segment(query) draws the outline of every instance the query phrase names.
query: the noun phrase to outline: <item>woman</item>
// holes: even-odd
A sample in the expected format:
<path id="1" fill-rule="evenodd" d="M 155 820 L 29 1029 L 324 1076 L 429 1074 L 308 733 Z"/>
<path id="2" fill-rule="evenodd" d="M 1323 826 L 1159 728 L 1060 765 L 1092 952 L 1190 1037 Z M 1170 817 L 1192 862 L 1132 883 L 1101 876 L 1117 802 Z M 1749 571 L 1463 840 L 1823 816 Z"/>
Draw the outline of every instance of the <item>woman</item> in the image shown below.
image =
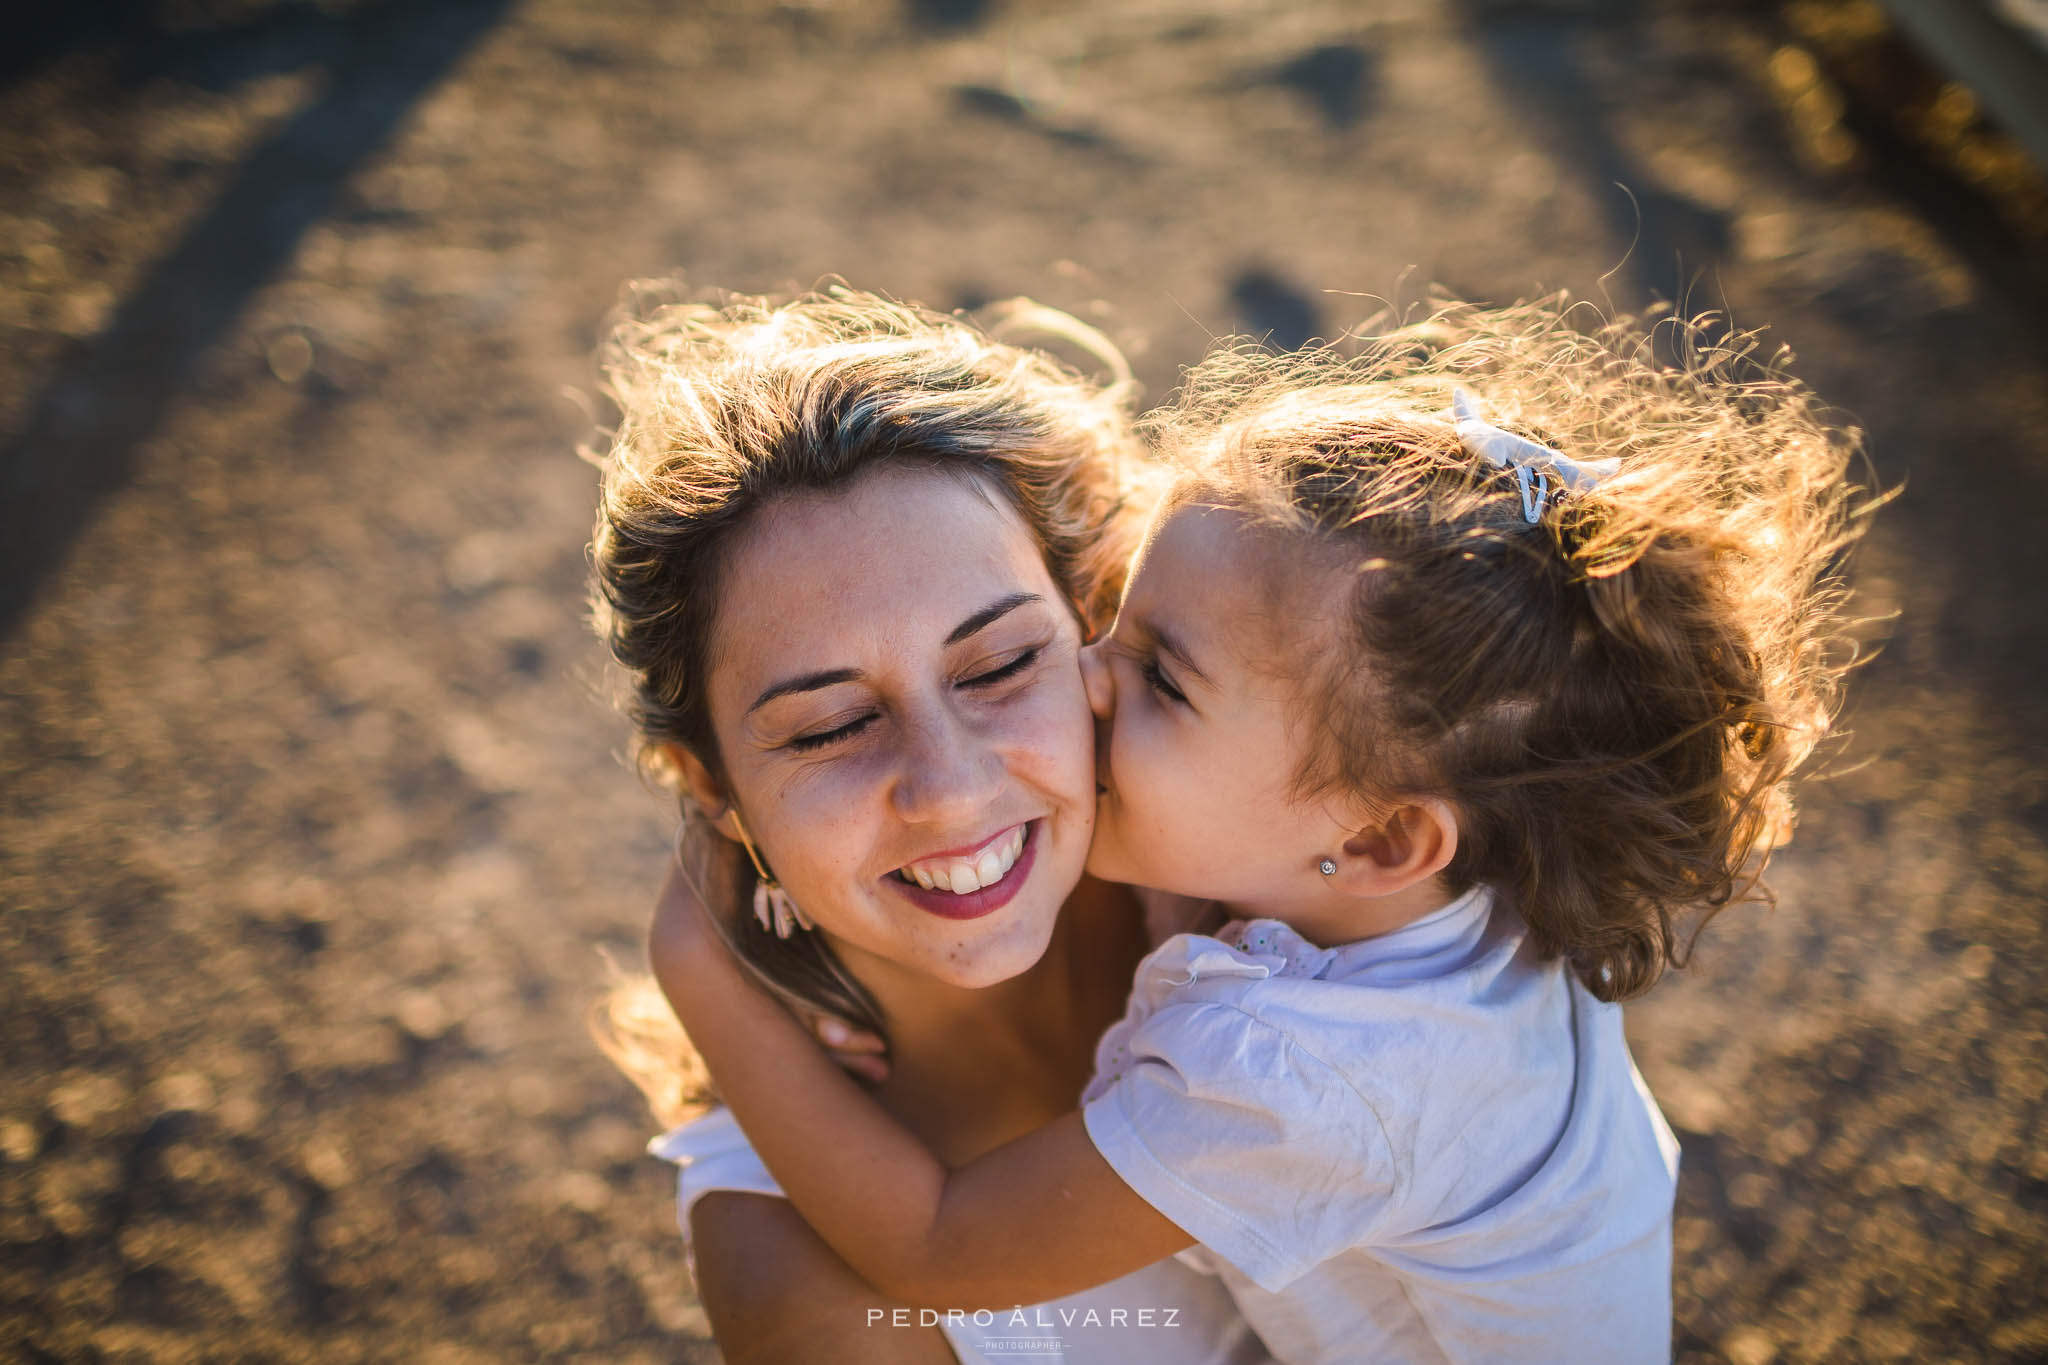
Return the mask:
<path id="1" fill-rule="evenodd" d="M 601 631 L 630 677 L 643 760 L 684 798 L 684 858 L 698 893 L 732 908 L 736 951 L 793 1008 L 850 1022 L 889 1041 L 881 1101 L 948 1160 L 967 1160 L 1074 1106 L 1099 1032 L 1116 1018 L 1147 936 L 1129 893 L 1082 877 L 1094 810 L 1092 723 L 1076 663 L 1079 646 L 1110 615 L 1130 546 L 1118 467 L 1131 460 L 1121 395 L 960 323 L 843 289 L 786 305 L 670 306 L 619 329 L 606 360 L 623 419 L 608 458 L 593 551 Z M 1030 1351 L 1036 1359 L 1200 1362 L 1263 1356 L 1216 1282 L 1168 1261 L 1098 1290 L 1018 1315 L 919 1315 L 881 1300 L 808 1231 L 721 1112 L 671 1132 L 656 1149 L 686 1163 L 681 1194 L 702 1300 L 730 1360 L 943 1362 Z M 630 991 L 614 1001 L 615 1054 L 665 1108 L 691 1097 L 679 1039 L 663 1054 L 629 1025 L 650 1013 Z M 658 977 L 665 954 L 659 931 L 650 943 Z"/>

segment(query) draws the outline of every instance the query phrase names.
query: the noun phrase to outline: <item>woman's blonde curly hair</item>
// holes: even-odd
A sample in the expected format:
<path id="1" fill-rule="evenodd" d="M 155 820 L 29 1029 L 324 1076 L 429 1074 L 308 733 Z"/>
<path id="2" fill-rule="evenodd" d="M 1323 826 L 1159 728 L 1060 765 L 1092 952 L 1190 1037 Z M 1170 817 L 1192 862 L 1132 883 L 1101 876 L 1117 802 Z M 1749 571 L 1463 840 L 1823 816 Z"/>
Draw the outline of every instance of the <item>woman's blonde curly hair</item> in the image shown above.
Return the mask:
<path id="1" fill-rule="evenodd" d="M 1792 824 L 1788 780 L 1831 726 L 1844 673 L 1855 657 L 1839 570 L 1871 500 L 1848 477 L 1859 446 L 1778 363 L 1759 360 L 1754 335 L 1712 335 L 1704 322 L 1607 320 L 1560 297 L 1498 310 L 1458 304 L 1346 346 L 1279 356 L 1250 345 L 1221 348 L 1190 373 L 1174 404 L 1146 420 L 1159 445 L 1185 472 L 1170 499 L 1236 508 L 1281 537 L 1310 542 L 1336 575 L 1339 629 L 1315 642 L 1306 699 L 1314 738 L 1298 784 L 1302 795 L 1347 792 L 1375 806 L 1405 798 L 1441 797 L 1457 811 L 1459 847 L 1445 874 L 1457 889 L 1490 883 L 1520 910 L 1540 951 L 1566 957 L 1593 994 L 1612 1001 L 1642 993 L 1690 950 L 1681 925 L 1762 890 L 1763 864 Z M 1591 492 L 1556 495 L 1532 525 L 1513 481 L 1461 447 L 1450 409 L 1454 389 L 1471 389 L 1492 421 L 1583 460 L 1618 456 L 1621 469 Z"/>
<path id="2" fill-rule="evenodd" d="M 680 745 L 722 779 L 724 772 L 706 701 L 714 631 L 746 628 L 720 615 L 721 577 L 734 536 L 767 504 L 789 491 L 838 489 L 883 466 L 923 467 L 967 479 L 1016 510 L 1090 634 L 1113 615 L 1134 538 L 1143 462 L 1131 431 L 1129 370 L 1108 340 L 1068 315 L 1022 300 L 998 307 L 990 328 L 838 285 L 779 303 L 753 297 L 689 303 L 673 281 L 636 285 L 603 353 L 608 392 L 621 416 L 601 458 L 602 490 L 590 550 L 595 628 L 624 672 L 638 763 L 659 784 L 677 788 L 667 746 Z M 756 884 L 753 869 L 684 802 L 686 865 L 715 872 L 703 884 L 723 888 L 736 950 L 761 981 L 793 1004 L 881 1032 L 885 1023 L 872 999 L 815 933 L 780 940 L 742 912 Z M 652 980 L 624 979 L 596 1011 L 599 1041 L 670 1122 L 705 1100 L 707 1079 Z M 1062 343 L 1091 357 L 1108 375 L 1090 379 L 1010 337 Z"/>

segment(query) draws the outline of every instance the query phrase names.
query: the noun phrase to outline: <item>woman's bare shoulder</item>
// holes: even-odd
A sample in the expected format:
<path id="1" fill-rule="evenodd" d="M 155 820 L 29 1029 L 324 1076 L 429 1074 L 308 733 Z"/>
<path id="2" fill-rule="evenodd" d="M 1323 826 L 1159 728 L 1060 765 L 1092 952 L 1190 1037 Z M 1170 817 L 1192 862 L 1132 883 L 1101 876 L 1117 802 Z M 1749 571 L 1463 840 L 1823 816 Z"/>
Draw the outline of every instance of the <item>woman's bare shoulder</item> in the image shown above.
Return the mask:
<path id="1" fill-rule="evenodd" d="M 1068 901 L 1069 911 L 1083 911 L 1072 917 L 1076 924 L 1086 926 L 1086 941 L 1082 951 L 1132 954 L 1131 962 L 1174 935 L 1182 932 L 1211 933 L 1227 919 L 1217 902 L 1085 877 Z"/>
<path id="2" fill-rule="evenodd" d="M 1077 949 L 1099 954 L 1103 949 L 1122 950 L 1142 944 L 1146 911 L 1137 888 L 1084 875 L 1069 897 L 1063 912 L 1063 923 L 1072 925 L 1076 931 Z"/>
<path id="3" fill-rule="evenodd" d="M 690 1215 L 699 1294 L 727 1365 L 862 1365 L 901 1362 L 905 1365 L 955 1365 L 956 1357 L 937 1328 L 915 1326 L 917 1314 L 877 1294 L 823 1243 L 784 1198 L 762 1194 L 715 1190 L 695 1200 Z"/>
<path id="4" fill-rule="evenodd" d="M 1226 915 L 1219 903 L 1146 888 L 1131 888 L 1141 906 L 1148 947 L 1155 947 L 1179 933 L 1212 934 L 1226 922 Z"/>

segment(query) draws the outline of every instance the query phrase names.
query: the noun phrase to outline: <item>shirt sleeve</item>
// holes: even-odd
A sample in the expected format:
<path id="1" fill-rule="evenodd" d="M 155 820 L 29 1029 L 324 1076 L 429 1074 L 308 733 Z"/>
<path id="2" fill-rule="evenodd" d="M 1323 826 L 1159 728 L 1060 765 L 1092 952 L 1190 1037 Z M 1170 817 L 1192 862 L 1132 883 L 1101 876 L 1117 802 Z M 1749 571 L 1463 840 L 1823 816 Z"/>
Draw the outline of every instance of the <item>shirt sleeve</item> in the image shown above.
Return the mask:
<path id="1" fill-rule="evenodd" d="M 1083 1109 L 1086 1131 L 1102 1156 L 1141 1198 L 1266 1290 L 1278 1291 L 1315 1266 L 1371 1238 L 1397 1200 L 1402 1182 L 1385 1132 L 1373 1108 L 1341 1074 L 1298 1044 L 1287 1032 L 1231 1003 L 1210 1000 L 1168 1004 L 1143 1020 L 1127 1039 L 1130 1067 Z"/>
<path id="2" fill-rule="evenodd" d="M 708 1193 L 723 1191 L 786 1197 L 752 1147 L 729 1110 L 719 1107 L 654 1139 L 647 1145 L 650 1154 L 678 1164 L 677 1216 L 687 1251 L 691 1251 L 690 1213 L 696 1201 Z"/>

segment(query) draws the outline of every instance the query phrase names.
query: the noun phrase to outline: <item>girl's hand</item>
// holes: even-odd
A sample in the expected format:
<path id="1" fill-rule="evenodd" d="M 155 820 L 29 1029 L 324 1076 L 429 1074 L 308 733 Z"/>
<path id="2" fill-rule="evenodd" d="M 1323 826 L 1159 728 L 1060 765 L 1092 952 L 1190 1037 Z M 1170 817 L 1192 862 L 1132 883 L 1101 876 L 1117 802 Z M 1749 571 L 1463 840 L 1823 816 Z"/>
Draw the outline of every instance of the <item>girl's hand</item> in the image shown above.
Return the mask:
<path id="1" fill-rule="evenodd" d="M 807 1020 L 810 1030 L 840 1068 L 857 1077 L 878 1085 L 887 1080 L 889 1073 L 885 1041 L 876 1034 L 850 1025 L 833 1016 L 818 1013 Z"/>

